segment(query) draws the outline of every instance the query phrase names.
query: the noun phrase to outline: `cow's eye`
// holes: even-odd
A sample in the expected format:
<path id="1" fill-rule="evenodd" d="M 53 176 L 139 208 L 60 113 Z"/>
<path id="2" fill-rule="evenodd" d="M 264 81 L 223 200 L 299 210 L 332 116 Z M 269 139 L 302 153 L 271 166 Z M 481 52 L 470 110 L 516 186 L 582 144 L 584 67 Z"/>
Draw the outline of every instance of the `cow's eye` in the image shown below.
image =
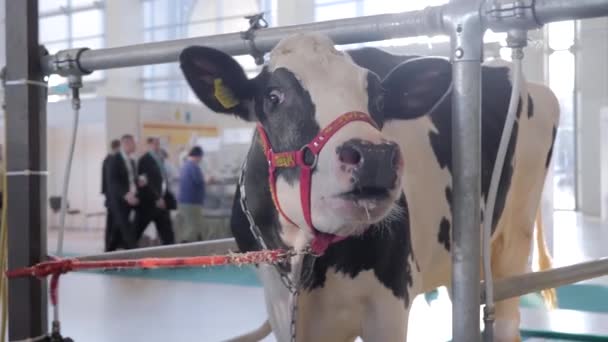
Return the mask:
<path id="1" fill-rule="evenodd" d="M 267 99 L 272 106 L 274 106 L 278 105 L 282 103 L 284 99 L 284 93 L 277 89 L 273 89 L 269 91 L 267 95 Z"/>

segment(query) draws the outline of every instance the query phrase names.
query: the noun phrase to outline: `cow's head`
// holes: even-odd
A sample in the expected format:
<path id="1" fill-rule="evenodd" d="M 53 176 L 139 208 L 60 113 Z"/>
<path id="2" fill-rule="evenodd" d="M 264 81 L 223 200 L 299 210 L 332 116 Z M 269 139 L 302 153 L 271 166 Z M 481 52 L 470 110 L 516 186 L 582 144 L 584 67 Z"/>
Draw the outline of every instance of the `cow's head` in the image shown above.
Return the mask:
<path id="1" fill-rule="evenodd" d="M 274 152 L 297 151 L 310 142 L 320 131 L 346 112 L 364 112 L 371 117 L 378 127 L 362 121 L 349 122 L 329 139 L 318 156 L 312 177 L 311 196 L 311 215 L 314 228 L 321 232 L 344 236 L 361 233 L 366 228 L 389 217 L 401 192 L 401 173 L 404 163 L 398 144 L 386 139 L 378 128 L 382 126 L 387 112 L 407 106 L 398 98 L 387 104 L 385 84 L 395 84 L 397 93 L 408 92 L 400 85 L 409 83 L 390 79 L 381 81 L 377 75 L 355 64 L 348 54 L 338 51 L 327 37 L 316 34 L 297 34 L 281 41 L 272 51 L 268 62 L 261 73 L 253 79 L 249 79 L 240 65 L 230 56 L 217 50 L 204 47 L 189 47 L 179 56 L 182 70 L 193 91 L 204 104 L 215 112 L 235 114 L 243 120 L 258 122 L 264 129 Z M 297 226 L 304 227 L 306 223 L 300 199 L 300 170 L 295 169 L 276 169 L 276 194 L 282 210 Z"/>

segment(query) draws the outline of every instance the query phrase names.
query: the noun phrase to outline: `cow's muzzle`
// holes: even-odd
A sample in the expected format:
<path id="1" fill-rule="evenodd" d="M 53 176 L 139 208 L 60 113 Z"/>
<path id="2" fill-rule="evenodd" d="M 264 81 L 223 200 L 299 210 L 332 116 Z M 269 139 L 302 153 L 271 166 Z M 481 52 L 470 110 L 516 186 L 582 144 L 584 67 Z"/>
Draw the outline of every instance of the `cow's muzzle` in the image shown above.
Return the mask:
<path id="1" fill-rule="evenodd" d="M 390 142 L 384 142 L 379 144 L 375 144 L 361 139 L 351 139 L 337 149 L 337 156 L 341 164 L 341 169 L 351 175 L 350 181 L 353 189 L 340 196 L 349 199 L 384 199 L 389 197 L 390 191 L 396 189 L 398 177 L 402 163 L 402 159 L 399 147 L 396 143 Z"/>

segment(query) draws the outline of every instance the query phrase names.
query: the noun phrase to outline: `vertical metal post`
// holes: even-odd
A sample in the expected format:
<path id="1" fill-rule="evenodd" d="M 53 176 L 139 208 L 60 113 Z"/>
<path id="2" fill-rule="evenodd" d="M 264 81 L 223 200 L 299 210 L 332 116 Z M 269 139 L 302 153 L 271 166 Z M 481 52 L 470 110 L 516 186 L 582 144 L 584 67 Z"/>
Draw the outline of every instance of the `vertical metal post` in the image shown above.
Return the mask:
<path id="1" fill-rule="evenodd" d="M 453 64 L 452 133 L 453 206 L 452 296 L 453 302 L 453 342 L 473 342 L 480 341 L 479 299 L 480 295 L 480 251 L 481 137 L 481 80 L 482 42 L 483 32 L 479 14 L 480 0 L 452 0 L 448 17 L 444 20 L 451 38 L 451 55 Z"/>
<path id="2" fill-rule="evenodd" d="M 35 264 L 46 258 L 46 174 L 46 99 L 47 91 L 43 83 L 43 76 L 40 65 L 40 51 L 38 43 L 38 0 L 20 0 L 18 1 L 6 1 L 7 57 L 6 80 L 6 117 L 7 175 L 9 179 L 7 188 L 8 232 L 8 268 L 14 269 Z M 22 278 L 9 280 L 9 341 L 20 340 L 43 335 L 48 331 L 46 282 L 33 278 Z"/>

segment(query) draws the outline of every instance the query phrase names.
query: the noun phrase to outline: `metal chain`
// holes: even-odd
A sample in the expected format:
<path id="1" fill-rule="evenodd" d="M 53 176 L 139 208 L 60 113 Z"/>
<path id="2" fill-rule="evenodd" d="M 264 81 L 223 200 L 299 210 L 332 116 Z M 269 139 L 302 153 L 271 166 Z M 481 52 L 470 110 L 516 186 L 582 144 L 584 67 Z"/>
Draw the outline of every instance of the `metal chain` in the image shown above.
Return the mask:
<path id="1" fill-rule="evenodd" d="M 247 159 L 246 157 L 241 169 L 241 173 L 239 178 L 240 200 L 241 209 L 245 214 L 247 218 L 249 225 L 250 230 L 252 234 L 262 249 L 267 250 L 268 247 L 264 240 L 261 232 L 259 228 L 255 222 L 253 216 L 248 208 L 246 201 L 247 199 L 245 187 L 245 174 L 247 167 Z M 288 289 L 290 293 L 294 293 L 296 289 L 294 282 L 290 278 L 288 272 L 282 271 L 278 265 L 279 264 L 275 264 L 275 268 L 277 271 L 284 286 Z M 303 251 L 304 253 L 307 251 Z"/>
<path id="2" fill-rule="evenodd" d="M 246 202 L 247 199 L 245 187 L 245 173 L 247 169 L 247 156 L 243 163 L 239 179 L 240 201 L 241 208 L 247 218 L 249 225 L 249 229 L 261 248 L 267 250 L 268 247 L 264 240 L 260 230 L 256 224 Z M 298 306 L 297 304 L 299 297 L 299 286 L 296 286 L 289 277 L 287 273 L 281 270 L 277 264 L 275 264 L 275 269 L 278 273 L 283 284 L 287 288 L 290 293 L 290 297 L 289 302 L 291 307 L 290 334 L 290 342 L 296 342 L 296 332 L 297 310 Z"/>
<path id="3" fill-rule="evenodd" d="M 290 332 L 290 342 L 296 342 L 296 324 L 297 318 L 298 304 L 300 289 L 298 288 L 291 296 L 291 311 Z"/>
<path id="4" fill-rule="evenodd" d="M 315 261 L 318 256 L 313 254 L 309 246 L 300 251 L 291 251 L 291 257 L 298 257 L 297 263 L 292 264 L 293 270 L 292 274 L 295 279 L 291 279 L 288 272 L 283 271 L 277 264 L 274 264 L 275 269 L 279 275 L 282 282 L 288 290 L 290 294 L 290 311 L 291 315 L 290 326 L 290 342 L 296 342 L 296 327 L 300 289 L 303 278 L 302 276 L 306 271 L 305 277 L 312 276 L 312 272 L 306 272 L 308 269 L 312 270 Z M 255 222 L 253 216 L 246 203 L 247 197 L 245 187 L 245 173 L 247 169 L 247 158 L 245 158 L 241 169 L 241 173 L 239 179 L 240 201 L 241 209 L 246 215 L 251 233 L 259 244 L 261 248 L 267 250 L 268 247 L 262 236 L 261 231 Z M 305 265 L 307 255 L 312 257 L 309 263 Z"/>

